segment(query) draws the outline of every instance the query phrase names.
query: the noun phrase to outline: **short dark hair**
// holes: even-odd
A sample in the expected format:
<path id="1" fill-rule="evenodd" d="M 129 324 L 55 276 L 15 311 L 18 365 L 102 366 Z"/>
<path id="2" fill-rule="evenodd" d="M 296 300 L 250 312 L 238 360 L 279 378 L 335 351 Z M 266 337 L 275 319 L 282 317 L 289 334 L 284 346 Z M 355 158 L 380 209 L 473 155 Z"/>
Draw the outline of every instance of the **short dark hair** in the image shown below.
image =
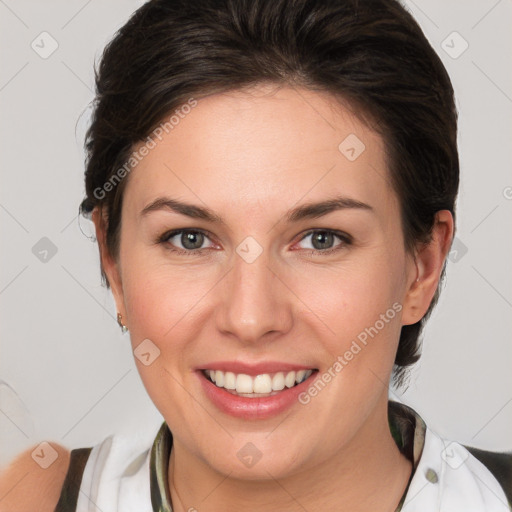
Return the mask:
<path id="1" fill-rule="evenodd" d="M 104 186 L 128 160 L 135 144 L 145 140 L 163 119 L 190 99 L 243 88 L 266 82 L 328 92 L 351 105 L 356 114 L 383 137 L 391 183 L 400 201 L 402 226 L 407 250 L 413 251 L 417 243 L 429 242 L 437 211 L 445 209 L 454 214 L 459 178 L 457 140 L 457 115 L 451 81 L 440 59 L 409 12 L 396 0 L 151 0 L 136 11 L 105 48 L 96 75 L 96 96 L 91 124 L 86 135 L 85 198 L 81 204 L 81 212 L 88 216 L 97 205 L 107 214 L 106 243 L 112 257 L 118 257 L 122 199 L 127 177 L 105 192 Z M 397 384 L 403 383 L 406 368 L 419 359 L 421 330 L 438 298 L 439 286 L 426 314 L 418 323 L 402 327 L 393 378 Z M 102 267 L 102 276 L 107 288 L 109 283 Z"/>

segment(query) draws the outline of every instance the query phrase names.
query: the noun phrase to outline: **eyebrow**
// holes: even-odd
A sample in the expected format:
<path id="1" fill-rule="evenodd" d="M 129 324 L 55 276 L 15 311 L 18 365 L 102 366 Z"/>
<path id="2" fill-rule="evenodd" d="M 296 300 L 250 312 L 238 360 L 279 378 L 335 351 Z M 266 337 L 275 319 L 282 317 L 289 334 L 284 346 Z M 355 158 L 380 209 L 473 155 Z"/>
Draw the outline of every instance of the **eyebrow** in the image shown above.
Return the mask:
<path id="1" fill-rule="evenodd" d="M 319 218 L 337 210 L 352 209 L 365 210 L 371 212 L 375 211 L 370 205 L 348 197 L 339 196 L 332 199 L 314 203 L 308 203 L 290 210 L 285 215 L 285 219 L 289 222 L 297 222 L 306 219 Z M 159 197 L 143 208 L 140 215 L 145 216 L 151 212 L 161 210 L 168 210 L 191 218 L 204 220 L 214 223 L 225 223 L 223 219 L 208 208 L 195 205 L 183 202 L 167 197 Z"/>

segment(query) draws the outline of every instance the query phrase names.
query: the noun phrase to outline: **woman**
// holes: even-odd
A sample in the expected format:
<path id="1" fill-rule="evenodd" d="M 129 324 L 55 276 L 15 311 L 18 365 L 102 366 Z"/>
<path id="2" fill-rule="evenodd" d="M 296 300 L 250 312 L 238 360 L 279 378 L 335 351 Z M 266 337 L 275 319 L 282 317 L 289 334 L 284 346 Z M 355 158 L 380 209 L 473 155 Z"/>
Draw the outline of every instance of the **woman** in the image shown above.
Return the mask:
<path id="1" fill-rule="evenodd" d="M 107 46 L 97 74 L 97 101 L 87 140 L 86 196 L 81 207 L 95 222 L 104 280 L 113 291 L 120 327 L 129 333 L 137 365 L 146 389 L 165 420 L 151 447 L 138 452 L 131 441 L 114 436 L 94 447 L 59 452 L 59 461 L 39 482 L 48 489 L 46 497 L 18 497 L 19 510 L 171 510 L 175 511 L 262 510 L 404 511 L 419 510 L 508 511 L 506 473 L 511 467 L 507 457 L 474 451 L 436 436 L 411 408 L 387 400 L 389 379 L 402 384 L 408 368 L 419 359 L 419 334 L 436 301 L 446 259 L 454 233 L 454 214 L 459 175 L 456 139 L 457 119 L 451 84 L 443 65 L 412 18 L 395 0 L 343 1 L 240 0 L 187 2 L 160 0 L 142 6 Z"/>

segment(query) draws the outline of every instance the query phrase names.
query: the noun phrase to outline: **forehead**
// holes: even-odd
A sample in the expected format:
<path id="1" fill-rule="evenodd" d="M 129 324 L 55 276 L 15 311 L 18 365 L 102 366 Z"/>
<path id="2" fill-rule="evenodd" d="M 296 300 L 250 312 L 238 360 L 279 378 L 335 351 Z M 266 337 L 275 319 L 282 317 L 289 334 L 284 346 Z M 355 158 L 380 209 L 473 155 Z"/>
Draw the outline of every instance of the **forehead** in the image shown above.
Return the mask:
<path id="1" fill-rule="evenodd" d="M 280 205 L 290 207 L 304 198 L 311 201 L 341 194 L 375 205 L 389 200 L 392 193 L 386 167 L 384 144 L 381 137 L 357 117 L 346 104 L 342 104 L 329 94 L 288 87 L 279 88 L 261 85 L 247 90 L 212 95 L 199 99 L 194 107 L 183 111 L 166 130 L 160 130 L 158 137 L 152 136 L 155 145 L 132 171 L 125 192 L 125 203 L 131 210 L 140 212 L 156 196 L 169 195 L 205 203 L 213 210 L 243 210 L 248 213 Z"/>

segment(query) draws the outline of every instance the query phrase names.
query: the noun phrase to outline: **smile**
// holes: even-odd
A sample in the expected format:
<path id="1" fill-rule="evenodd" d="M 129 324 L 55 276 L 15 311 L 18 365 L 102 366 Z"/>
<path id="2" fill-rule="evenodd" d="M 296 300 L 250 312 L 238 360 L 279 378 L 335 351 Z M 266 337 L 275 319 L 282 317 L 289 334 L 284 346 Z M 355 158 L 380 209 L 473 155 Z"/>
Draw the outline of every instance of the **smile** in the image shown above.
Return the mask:
<path id="1" fill-rule="evenodd" d="M 206 398 L 221 412 L 244 420 L 261 420 L 270 418 L 286 412 L 289 409 L 300 404 L 298 398 L 299 394 L 309 387 L 319 373 L 316 368 L 293 367 L 289 364 L 276 362 L 253 366 L 234 363 L 226 363 L 212 364 L 210 368 L 203 368 L 196 371 L 202 389 Z"/>
<path id="2" fill-rule="evenodd" d="M 249 398 L 256 398 L 270 396 L 282 391 L 286 388 L 289 389 L 301 383 L 311 376 L 313 369 L 306 370 L 302 370 L 283 372 L 265 373 L 254 376 L 255 377 L 242 373 L 236 374 L 232 372 L 226 372 L 219 370 L 203 370 L 204 376 L 218 387 L 223 388 L 233 394 Z"/>

